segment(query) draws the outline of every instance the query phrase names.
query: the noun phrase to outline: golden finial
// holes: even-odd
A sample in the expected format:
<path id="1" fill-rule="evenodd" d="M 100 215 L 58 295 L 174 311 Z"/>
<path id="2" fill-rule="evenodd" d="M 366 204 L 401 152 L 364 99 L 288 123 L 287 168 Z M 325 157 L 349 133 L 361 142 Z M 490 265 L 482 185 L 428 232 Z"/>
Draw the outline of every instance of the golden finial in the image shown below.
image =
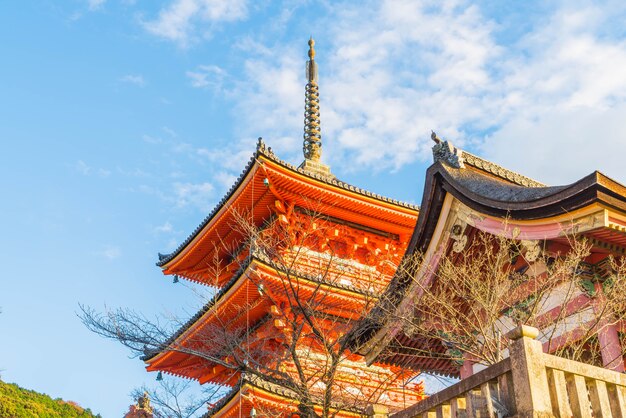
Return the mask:
<path id="1" fill-rule="evenodd" d="M 310 39 L 308 42 L 309 48 L 308 55 L 311 60 L 314 60 L 315 56 L 315 52 L 314 48 L 315 42 L 311 36 Z"/>
<path id="2" fill-rule="evenodd" d="M 317 74 L 317 65 L 314 59 L 315 55 L 314 46 L 315 42 L 312 37 L 308 42 L 309 48 L 308 55 L 310 59 L 307 61 L 306 72 L 308 82 L 306 86 L 305 101 L 305 121 L 303 151 L 305 159 L 317 162 L 321 159 L 321 140 L 320 123 L 319 100 L 319 92 L 317 83 L 318 79 Z"/>
<path id="3" fill-rule="evenodd" d="M 318 86 L 318 68 L 315 59 L 316 52 L 314 48 L 315 42 L 311 36 L 308 42 L 309 48 L 308 55 L 309 59 L 306 64 L 306 71 L 307 81 L 305 93 L 305 123 L 304 132 L 303 151 L 305 159 L 300 167 L 307 172 L 330 178 L 334 178 L 330 171 L 330 168 L 321 162 L 321 149 L 322 143 L 321 139 L 320 122 L 319 87 Z"/>

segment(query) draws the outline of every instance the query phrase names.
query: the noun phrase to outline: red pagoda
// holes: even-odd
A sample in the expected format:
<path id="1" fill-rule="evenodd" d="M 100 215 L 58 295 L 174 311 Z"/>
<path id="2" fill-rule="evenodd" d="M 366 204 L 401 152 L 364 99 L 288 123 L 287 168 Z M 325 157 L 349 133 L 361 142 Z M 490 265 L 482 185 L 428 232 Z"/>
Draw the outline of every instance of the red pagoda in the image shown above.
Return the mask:
<path id="1" fill-rule="evenodd" d="M 215 208 L 187 239 L 172 254 L 160 255 L 158 264 L 165 274 L 216 288 L 215 296 L 158 350 L 146 356 L 147 369 L 229 388 L 229 392 L 208 410 L 209 417 L 309 415 L 308 410 L 322 415 L 332 410 L 339 417 L 362 416 L 367 405 L 380 404 L 393 411 L 412 405 L 423 397 L 423 386 L 414 379 L 419 372 L 381 363 L 366 364 L 364 357 L 349 351 L 343 338 L 368 311 L 390 282 L 408 245 L 418 217 L 418 207 L 381 196 L 340 181 L 322 161 L 317 74 L 314 43 L 311 38 L 307 68 L 304 147 L 304 162 L 297 167 L 279 159 L 260 139 L 255 152 L 239 178 Z"/>

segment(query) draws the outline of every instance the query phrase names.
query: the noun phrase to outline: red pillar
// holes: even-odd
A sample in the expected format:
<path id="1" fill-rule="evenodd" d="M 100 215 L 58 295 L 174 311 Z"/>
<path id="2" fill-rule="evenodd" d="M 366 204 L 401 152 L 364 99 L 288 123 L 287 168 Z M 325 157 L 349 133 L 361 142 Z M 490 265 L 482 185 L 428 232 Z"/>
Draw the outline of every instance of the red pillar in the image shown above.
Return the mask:
<path id="1" fill-rule="evenodd" d="M 612 370 L 623 373 L 625 370 L 623 358 L 623 351 L 621 342 L 618 333 L 616 325 L 605 325 L 598 331 L 598 338 L 600 346 L 602 359 L 603 363 L 603 367 Z"/>
<path id="2" fill-rule="evenodd" d="M 599 324 L 599 330 L 597 334 L 600 347 L 602 360 L 604 368 L 622 373 L 625 371 L 622 346 L 616 325 L 612 324 L 607 324 L 607 319 L 602 319 Z M 595 287 L 597 293 L 600 298 L 604 298 L 604 292 L 600 283 L 596 283 Z M 597 310 L 595 306 L 593 310 Z"/>
<path id="3" fill-rule="evenodd" d="M 460 369 L 460 379 L 464 379 L 474 374 L 473 372 L 473 368 L 474 362 L 473 362 L 466 357 L 468 356 L 463 356 L 465 357 L 464 362 Z"/>

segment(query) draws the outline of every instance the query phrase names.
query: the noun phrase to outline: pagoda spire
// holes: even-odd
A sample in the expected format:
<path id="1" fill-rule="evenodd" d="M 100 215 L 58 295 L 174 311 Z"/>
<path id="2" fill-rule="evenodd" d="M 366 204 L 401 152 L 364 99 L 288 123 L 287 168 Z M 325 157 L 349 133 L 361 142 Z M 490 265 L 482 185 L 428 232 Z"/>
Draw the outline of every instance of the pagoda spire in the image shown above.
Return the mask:
<path id="1" fill-rule="evenodd" d="M 306 64 L 306 72 L 307 82 L 305 90 L 305 119 L 303 148 L 304 160 L 300 167 L 308 173 L 322 175 L 326 177 L 334 177 L 330 172 L 330 168 L 321 162 L 322 144 L 320 125 L 320 106 L 319 101 L 318 68 L 314 58 L 316 53 L 314 48 L 315 42 L 312 37 L 308 40 L 309 49 L 308 53 L 309 59 Z"/>

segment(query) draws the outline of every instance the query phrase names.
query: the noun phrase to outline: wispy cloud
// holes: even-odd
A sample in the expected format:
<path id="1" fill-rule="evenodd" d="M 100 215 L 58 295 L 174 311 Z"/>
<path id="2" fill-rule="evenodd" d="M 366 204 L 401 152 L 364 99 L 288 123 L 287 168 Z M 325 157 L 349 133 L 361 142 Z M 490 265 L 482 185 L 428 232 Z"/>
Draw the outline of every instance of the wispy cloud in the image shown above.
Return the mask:
<path id="1" fill-rule="evenodd" d="M 165 132 L 171 137 L 173 138 L 177 138 L 178 136 L 177 132 L 174 130 L 166 126 L 163 126 L 161 129 Z"/>
<path id="2" fill-rule="evenodd" d="M 75 169 L 81 174 L 86 176 L 91 174 L 92 170 L 92 168 L 83 161 L 79 160 L 75 165 Z"/>
<path id="3" fill-rule="evenodd" d="M 203 33 L 196 34 L 199 24 L 211 24 L 241 20 L 247 17 L 247 0 L 174 0 L 166 7 L 160 10 L 158 17 L 154 20 L 144 22 L 143 26 L 148 32 L 165 39 L 175 42 L 182 47 L 188 46 L 191 40 L 198 36 L 207 36 L 211 29 L 205 29 Z"/>
<path id="4" fill-rule="evenodd" d="M 350 1 L 329 3 L 316 23 L 329 31 L 319 36 L 317 61 L 320 66 L 321 109 L 324 156 L 333 167 L 341 166 L 343 170 L 394 170 L 416 161 L 430 160 L 430 129 L 436 130 L 440 136 L 546 181 L 561 181 L 573 166 L 581 170 L 583 157 L 561 152 L 576 143 L 573 137 L 602 138 L 603 146 L 625 151 L 626 133 L 615 121 L 626 118 L 626 109 L 621 105 L 626 99 L 626 36 L 616 28 L 626 15 L 626 7 L 618 2 L 555 2 L 541 8 L 541 13 L 524 14 L 524 25 L 514 25 L 514 18 L 498 16 L 487 3 L 464 0 L 382 0 L 356 4 Z M 177 138 L 171 150 L 214 164 L 214 187 L 222 187 L 248 160 L 256 137 L 262 135 L 283 158 L 297 162 L 301 157 L 306 44 L 283 43 L 282 38 L 243 36 L 233 40 L 232 47 L 245 56 L 242 75 L 225 66 L 199 65 L 185 73 L 192 87 L 223 91 L 233 102 L 238 124 L 233 137 L 223 148 L 201 148 Z M 213 1 L 179 0 L 170 2 L 154 21 L 144 23 L 149 31 L 184 46 L 202 36 L 202 25 L 211 31 L 213 23 L 247 19 L 248 7 L 242 0 L 219 6 Z M 568 161 L 545 174 L 547 161 L 538 157 L 520 162 L 519 155 L 535 153 L 525 146 L 535 142 L 557 155 L 568 155 Z M 176 194 L 178 207 L 191 205 L 180 182 Z M 626 177 L 626 172 L 609 158 L 604 162 L 615 175 Z M 578 148 L 592 147 L 593 141 L 588 139 Z"/>
<path id="5" fill-rule="evenodd" d="M 200 65 L 195 70 L 186 72 L 186 75 L 189 79 L 192 87 L 199 88 L 210 88 L 218 90 L 221 90 L 224 79 L 228 74 L 223 69 L 218 66 L 212 65 Z"/>
<path id="6" fill-rule="evenodd" d="M 249 160 L 253 152 L 254 141 L 251 137 L 246 140 L 242 140 L 238 142 L 231 144 L 228 148 L 224 147 L 208 148 L 199 148 L 195 149 L 196 155 L 205 160 L 227 171 L 240 171 L 246 164 Z"/>
<path id="7" fill-rule="evenodd" d="M 552 116 L 557 124 L 575 124 L 581 111 L 596 116 L 596 111 L 621 110 L 618 105 L 626 99 L 626 41 L 622 33 L 609 33 L 625 15 L 624 7 L 617 2 L 587 3 L 554 3 L 520 30 L 501 26 L 477 3 L 464 0 L 436 1 L 387 0 L 358 5 L 350 2 L 333 3 L 329 15 L 320 19 L 320 25 L 330 28 L 329 36 L 318 40 L 318 62 L 320 69 L 322 131 L 325 157 L 347 169 L 395 169 L 417 160 L 427 161 L 430 157 L 430 130 L 434 129 L 443 137 L 465 147 L 480 148 L 486 136 L 490 135 L 488 154 L 503 161 L 514 160 L 519 153 L 508 152 L 507 142 L 502 136 L 514 127 L 527 126 Z M 247 137 L 262 132 L 282 155 L 298 155 L 301 143 L 305 48 L 266 42 L 259 48 L 256 40 L 244 39 L 236 44 L 250 55 L 245 64 L 246 80 L 231 91 L 238 104 L 237 115 L 242 121 L 242 136 Z M 567 147 L 568 143 L 558 136 L 549 139 L 556 146 Z M 525 144 L 516 135 L 517 145 Z M 349 167 L 342 163 L 350 158 Z"/>
<path id="8" fill-rule="evenodd" d="M 162 225 L 160 225 L 153 228 L 153 232 L 156 233 L 160 233 L 158 234 L 164 233 L 166 234 L 171 233 L 174 231 L 173 227 L 170 222 L 166 222 Z"/>
<path id="9" fill-rule="evenodd" d="M 103 178 L 109 177 L 111 175 L 111 171 L 103 168 L 94 168 L 89 165 L 82 160 L 79 160 L 74 166 L 75 170 L 79 173 L 85 176 L 97 175 L 98 177 Z"/>
<path id="10" fill-rule="evenodd" d="M 87 0 L 88 7 L 90 11 L 94 11 L 102 8 L 106 2 L 106 0 Z"/>
<path id="11" fill-rule="evenodd" d="M 147 143 L 150 144 L 159 144 L 163 142 L 163 140 L 159 137 L 152 136 L 150 135 L 145 134 L 143 135 L 142 136 L 142 140 Z"/>
<path id="12" fill-rule="evenodd" d="M 126 83 L 133 84 L 140 87 L 144 87 L 147 83 L 143 76 L 141 75 L 137 75 L 129 74 L 122 76 L 119 80 L 122 82 Z"/>
<path id="13" fill-rule="evenodd" d="M 566 4 L 549 16 L 538 29 L 525 35 L 520 42 L 524 53 L 509 59 L 510 71 L 503 79 L 505 89 L 501 106 L 505 114 L 500 123 L 482 146 L 482 151 L 486 156 L 512 168 L 553 184 L 570 182 L 598 168 L 617 178 L 626 179 L 626 171 L 619 156 L 626 152 L 626 127 L 623 122 L 626 118 L 626 74 L 620 69 L 626 67 L 626 38 L 612 36 L 606 31 L 624 18 L 626 6 L 615 3 L 606 3 L 601 7 L 597 4 L 582 7 Z"/>
<path id="14" fill-rule="evenodd" d="M 221 185 L 223 189 L 228 189 L 236 182 L 237 178 L 237 176 L 231 173 L 224 171 L 220 171 L 214 175 L 215 180 Z"/>
<path id="15" fill-rule="evenodd" d="M 151 176 L 150 173 L 149 173 L 138 167 L 133 168 L 129 169 L 127 168 L 117 167 L 117 173 L 118 173 L 126 177 L 131 177 L 146 178 Z"/>
<path id="16" fill-rule="evenodd" d="M 188 206 L 192 206 L 198 209 L 205 210 L 205 211 L 210 209 L 213 198 L 212 193 L 215 187 L 210 183 L 206 182 L 202 183 L 177 183 L 179 182 L 173 184 L 174 197 L 176 206 L 179 208 L 183 208 Z"/>
<path id="17" fill-rule="evenodd" d="M 107 245 L 100 251 L 96 253 L 96 254 L 109 260 L 113 260 L 117 259 L 121 257 L 122 253 L 121 249 L 117 246 Z"/>

